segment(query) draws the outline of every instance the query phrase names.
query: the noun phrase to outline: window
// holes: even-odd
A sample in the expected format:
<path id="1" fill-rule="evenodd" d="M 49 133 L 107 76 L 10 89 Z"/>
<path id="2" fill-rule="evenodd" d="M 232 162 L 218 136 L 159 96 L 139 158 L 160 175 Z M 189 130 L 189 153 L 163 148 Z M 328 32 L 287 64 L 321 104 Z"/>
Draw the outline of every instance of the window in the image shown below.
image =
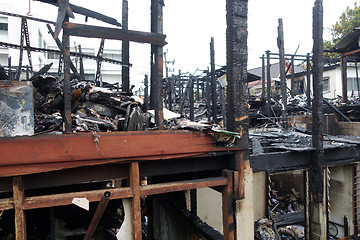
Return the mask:
<path id="1" fill-rule="evenodd" d="M 52 52 L 47 52 L 47 58 L 50 59 L 59 59 L 60 55 L 58 53 Z"/>
<path id="2" fill-rule="evenodd" d="M 0 31 L 8 31 L 8 23 L 0 22 Z"/>
<path id="3" fill-rule="evenodd" d="M 355 78 L 347 78 L 347 91 L 358 91 L 358 86 L 357 79 Z M 360 78 L 359 80 L 359 85 L 360 83 Z"/>
<path id="4" fill-rule="evenodd" d="M 121 54 L 119 53 L 104 53 L 103 56 L 103 58 L 107 58 L 115 60 L 121 61 Z"/>
<path id="5" fill-rule="evenodd" d="M 330 79 L 328 78 L 323 78 L 323 92 L 330 92 Z"/>

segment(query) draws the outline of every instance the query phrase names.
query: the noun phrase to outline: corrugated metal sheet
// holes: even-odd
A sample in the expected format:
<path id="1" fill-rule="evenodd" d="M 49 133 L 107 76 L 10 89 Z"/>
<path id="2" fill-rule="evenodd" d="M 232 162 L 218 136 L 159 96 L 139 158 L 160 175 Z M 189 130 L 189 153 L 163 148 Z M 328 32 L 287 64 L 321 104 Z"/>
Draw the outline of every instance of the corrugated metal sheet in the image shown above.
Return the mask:
<path id="1" fill-rule="evenodd" d="M 8 82 L 4 81 L 4 83 L 0 83 L 0 137 L 7 137 L 27 135 L 34 135 L 34 118 L 33 89 L 31 81 L 16 81 Z"/>

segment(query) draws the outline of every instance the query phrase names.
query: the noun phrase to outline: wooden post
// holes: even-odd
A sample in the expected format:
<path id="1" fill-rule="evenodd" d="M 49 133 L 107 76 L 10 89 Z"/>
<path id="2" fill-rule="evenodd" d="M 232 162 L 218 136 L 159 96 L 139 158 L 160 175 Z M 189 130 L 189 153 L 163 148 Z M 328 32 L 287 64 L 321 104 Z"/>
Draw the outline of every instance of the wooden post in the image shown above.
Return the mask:
<path id="1" fill-rule="evenodd" d="M 122 91 L 129 93 L 130 91 L 130 86 L 129 67 L 129 41 L 122 41 L 122 61 L 125 65 L 122 66 Z M 122 3 L 122 29 L 127 30 L 128 30 L 128 0 L 123 0 Z"/>
<path id="2" fill-rule="evenodd" d="M 306 59 L 307 63 L 306 68 L 307 72 L 306 74 L 307 78 L 306 76 L 307 82 L 306 89 L 307 103 L 307 107 L 310 107 L 311 105 L 311 101 L 310 88 L 311 90 L 310 86 L 311 82 L 310 80 L 311 76 L 311 68 L 310 57 L 310 53 L 307 53 L 307 61 Z"/>
<path id="3" fill-rule="evenodd" d="M 162 91 L 163 75 L 163 47 L 158 45 L 152 45 L 151 64 L 152 68 L 151 75 L 151 91 L 150 98 L 151 104 L 155 111 L 155 123 L 159 130 L 163 130 L 164 127 L 163 122 L 163 101 L 162 103 L 163 95 Z M 163 1 L 155 0 L 151 0 L 151 32 L 156 33 L 163 34 L 163 11 L 162 9 L 164 4 Z"/>
<path id="4" fill-rule="evenodd" d="M 63 87 L 64 97 L 64 111 L 65 119 L 64 117 L 65 132 L 67 133 L 71 133 L 72 131 L 71 107 L 71 98 L 72 98 L 70 78 L 70 63 L 71 65 L 70 56 L 70 39 L 69 34 L 65 31 L 63 31 L 63 45 L 62 43 L 64 58 L 64 83 Z M 68 17 L 66 17 L 64 21 L 68 21 Z"/>
<path id="5" fill-rule="evenodd" d="M 211 88 L 212 106 L 212 114 L 213 120 L 216 124 L 217 118 L 217 85 L 215 73 L 215 56 L 214 43 L 214 39 L 212 36 L 210 44 L 210 49 L 211 71 L 210 77 L 211 79 Z"/>
<path id="6" fill-rule="evenodd" d="M 25 214 L 23 208 L 23 204 L 25 196 L 24 195 L 24 187 L 23 180 L 21 176 L 17 176 L 13 178 L 13 196 L 15 212 L 15 232 L 16 240 L 23 240 L 27 239 L 26 236 L 26 221 Z"/>
<path id="7" fill-rule="evenodd" d="M 247 71 L 248 49 L 247 41 L 248 35 L 247 26 L 248 4 L 248 0 L 226 0 L 226 19 L 227 23 L 226 38 L 227 66 L 226 72 L 227 76 L 227 106 L 226 111 L 227 115 L 226 119 L 227 123 L 227 130 L 232 131 L 243 131 L 245 134 L 242 139 L 242 143 L 246 144 L 248 141 L 248 119 L 246 116 L 248 115 L 247 94 Z"/>
<path id="8" fill-rule="evenodd" d="M 135 240 L 141 240 L 142 238 L 141 217 L 141 209 L 140 188 L 139 167 L 139 166 L 138 162 L 134 162 L 130 164 L 130 186 L 133 192 L 132 205 L 132 239 Z"/>
<path id="9" fill-rule="evenodd" d="M 342 79 L 342 92 L 343 102 L 346 103 L 348 99 L 347 98 L 347 61 L 346 56 L 342 56 L 341 59 L 341 63 Z"/>
<path id="10" fill-rule="evenodd" d="M 279 24 L 278 29 L 278 45 L 279 51 L 280 71 L 280 75 L 281 93 L 283 106 L 282 111 L 282 116 L 283 128 L 286 129 L 288 128 L 287 117 L 287 93 L 286 80 L 285 71 L 284 42 L 283 26 L 283 22 L 281 18 L 278 19 Z"/>
<path id="11" fill-rule="evenodd" d="M 271 73 L 270 56 L 270 50 L 266 51 L 267 61 L 267 115 L 270 117 L 272 115 L 271 110 Z"/>
<path id="12" fill-rule="evenodd" d="M 261 97 L 262 95 L 262 100 L 266 99 L 265 98 L 265 83 L 266 79 L 265 66 L 265 58 L 264 53 L 261 58 L 262 60 L 262 93 Z"/>
<path id="13" fill-rule="evenodd" d="M 195 81 L 194 76 L 190 76 L 189 82 L 190 81 L 189 95 L 190 111 L 190 120 L 193 121 L 194 121 L 194 79 Z"/>
<path id="14" fill-rule="evenodd" d="M 312 163 L 309 170 L 309 176 L 311 196 L 310 209 L 310 238 L 315 240 L 319 239 L 327 239 L 327 219 L 326 190 L 326 176 L 324 173 L 324 167 L 326 164 L 324 157 L 323 140 L 323 5 L 322 0 L 316 0 L 313 10 L 313 91 L 314 95 L 313 102 L 313 109 L 312 113 L 313 117 L 312 130 L 313 128 L 312 143 L 315 150 L 313 154 Z"/>
<path id="15" fill-rule="evenodd" d="M 295 72 L 294 59 L 294 55 L 292 55 L 291 58 L 291 96 L 294 97 L 296 95 L 295 90 Z"/>
<path id="16" fill-rule="evenodd" d="M 222 199 L 223 221 L 223 231 L 224 239 L 227 240 L 231 240 L 235 239 L 236 233 L 234 217 L 233 204 L 234 199 L 233 196 L 233 174 L 232 172 L 228 170 L 224 170 L 223 172 L 223 176 L 227 177 L 228 181 L 227 180 L 227 185 L 223 187 L 222 192 Z"/>

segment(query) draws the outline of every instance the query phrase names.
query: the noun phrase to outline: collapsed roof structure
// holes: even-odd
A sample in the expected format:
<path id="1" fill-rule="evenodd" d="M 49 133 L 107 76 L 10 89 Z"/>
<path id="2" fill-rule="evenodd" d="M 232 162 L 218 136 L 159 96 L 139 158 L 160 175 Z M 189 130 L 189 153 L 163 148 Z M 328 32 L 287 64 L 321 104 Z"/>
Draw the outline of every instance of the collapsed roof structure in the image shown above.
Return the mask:
<path id="1" fill-rule="evenodd" d="M 259 103 L 248 101 L 248 83 L 259 78 L 247 71 L 247 34 L 238 34 L 247 32 L 247 1 L 227 1 L 227 66 L 216 71 L 213 56 L 213 39 L 211 46 L 211 70 L 203 71 L 199 76 L 183 75 L 163 78 L 163 47 L 166 43 L 162 28 L 162 15 L 163 1 L 151 0 L 151 32 L 128 31 L 127 26 L 105 16 L 71 4 L 67 1 L 59 1 L 58 18 L 52 35 L 56 40 L 62 29 L 64 35 L 58 49 L 63 55 L 64 80 L 45 75 L 48 65 L 26 81 L 20 81 L 21 62 L 16 73 L 8 66 L 8 78 L 1 82 L 1 103 L 10 106 L 7 119 L 17 116 L 17 122 L 30 124 L 28 136 L 13 137 L 16 124 L 5 123 L 9 134 L 0 139 L 2 157 L 0 172 L 1 199 L 0 206 L 4 211 L 1 234 L 5 237 L 15 233 L 16 239 L 25 239 L 29 236 L 43 238 L 49 236 L 56 239 L 79 235 L 89 240 L 94 233 L 108 238 L 157 239 L 190 239 L 195 236 L 211 239 L 262 238 L 262 228 L 268 221 L 257 221 L 257 229 L 254 235 L 254 221 L 265 216 L 270 218 L 270 228 L 278 239 L 286 234 L 286 226 L 303 225 L 302 237 L 309 239 L 327 239 L 331 222 L 339 224 L 339 214 L 347 215 L 347 224 L 341 224 L 343 237 L 357 232 L 358 210 L 351 207 L 329 216 L 330 206 L 338 206 L 344 201 L 354 203 L 358 201 L 358 189 L 353 189 L 351 196 L 344 194 L 352 186 L 348 179 L 334 179 L 344 172 L 354 174 L 351 184 L 358 184 L 359 139 L 355 137 L 334 137 L 324 133 L 345 134 L 347 125 L 336 121 L 334 115 L 323 117 L 322 78 L 322 1 L 317 0 L 314 7 L 314 51 L 312 56 L 313 94 L 311 116 L 288 116 L 287 107 L 286 75 L 281 27 L 283 22 L 279 20 L 279 64 L 281 92 L 279 112 L 275 111 L 270 93 L 271 83 L 262 76 L 262 98 Z M 144 103 L 130 93 L 129 79 L 122 79 L 122 86 L 111 90 L 99 87 L 98 81 L 89 82 L 71 65 L 68 39 L 72 36 L 77 36 L 119 40 L 123 42 L 133 41 L 151 44 L 150 96 L 144 96 Z M 201 203 L 208 200 L 209 193 L 203 194 L 201 188 L 210 188 L 220 201 L 212 210 L 220 209 L 220 227 L 203 221 Z M 71 23 L 72 11 L 115 25 L 111 28 Z M 27 40 L 26 21 L 32 17 L 16 15 L 22 19 L 22 30 L 26 46 L 19 46 L 21 55 L 25 47 L 30 60 L 32 50 L 45 50 L 32 48 Z M 256 115 L 256 128 L 248 130 L 254 118 L 249 115 L 248 103 L 252 105 L 249 113 Z M 345 196 L 334 197 L 331 182 L 338 184 L 336 190 Z M 279 192 L 286 192 L 295 197 L 290 204 Z M 216 79 L 226 74 L 226 83 L 217 87 Z M 100 47 L 96 60 L 99 70 L 103 60 Z M 84 207 L 90 210 L 85 214 L 71 204 Z M 176 113 L 168 116 L 163 104 Z M 35 108 L 35 118 L 25 114 Z M 129 59 L 123 59 L 122 64 L 129 66 Z M 122 51 L 128 51 L 125 43 Z M 311 110 L 309 105 L 301 109 Z M 22 109 L 12 113 L 10 109 Z M 193 120 L 208 120 L 206 123 Z M 328 169 L 334 169 L 332 176 Z M 265 83 L 269 84 L 265 93 Z M 104 209 L 111 209 L 110 214 Z"/>

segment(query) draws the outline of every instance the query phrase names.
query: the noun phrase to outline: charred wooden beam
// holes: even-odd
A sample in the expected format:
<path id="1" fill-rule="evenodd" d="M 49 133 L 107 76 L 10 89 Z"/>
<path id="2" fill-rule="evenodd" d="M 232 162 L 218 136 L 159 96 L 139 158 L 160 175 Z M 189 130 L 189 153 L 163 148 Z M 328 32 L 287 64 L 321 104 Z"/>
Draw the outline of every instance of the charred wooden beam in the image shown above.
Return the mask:
<path id="1" fill-rule="evenodd" d="M 323 166 L 325 163 L 324 159 L 323 136 L 323 9 L 322 0 L 316 0 L 313 10 L 313 72 L 313 107 L 312 112 L 313 118 L 312 133 L 312 139 L 313 147 L 316 149 L 310 170 L 310 174 L 311 192 L 315 203 L 323 203 L 324 184 L 323 179 Z"/>
<path id="2" fill-rule="evenodd" d="M 90 240 L 92 237 L 101 218 L 107 206 L 112 194 L 108 191 L 105 191 L 99 203 L 92 219 L 85 235 L 84 240 Z"/>
<path id="3" fill-rule="evenodd" d="M 311 91 L 310 87 L 311 81 L 311 66 L 310 57 L 310 53 L 307 54 L 306 63 L 306 89 L 307 105 L 308 109 L 311 105 L 311 96 L 310 91 Z"/>
<path id="4" fill-rule="evenodd" d="M 190 111 L 190 120 L 193 121 L 194 121 L 195 117 L 194 116 L 194 83 L 195 77 L 191 76 L 190 78 L 192 78 L 191 83 L 189 90 L 189 95 Z"/>
<path id="5" fill-rule="evenodd" d="M 210 76 L 211 80 L 211 93 L 212 111 L 212 118 L 215 123 L 217 120 L 217 83 L 215 73 L 215 56 L 214 43 L 214 39 L 212 36 L 210 44 L 210 57 L 211 67 L 210 72 L 211 70 Z"/>
<path id="6" fill-rule="evenodd" d="M 278 27 L 278 39 L 277 39 L 279 51 L 280 79 L 281 90 L 282 104 L 283 102 L 282 111 L 282 116 L 283 128 L 286 129 L 288 128 L 287 111 L 287 97 L 286 76 L 285 68 L 284 47 L 284 41 L 283 26 L 283 22 L 281 18 L 277 20 L 279 24 Z"/>
<path id="7" fill-rule="evenodd" d="M 130 93 L 130 71 L 129 67 L 123 65 L 122 70 L 122 90 L 125 92 Z M 127 30 L 128 30 L 128 0 L 123 0 L 122 3 L 122 29 Z M 129 63 L 129 57 L 130 59 L 129 50 L 129 41 L 122 41 L 122 62 L 127 63 Z"/>
<path id="8" fill-rule="evenodd" d="M 262 100 L 266 99 L 265 98 L 265 90 L 266 74 L 265 62 L 265 58 L 264 53 L 261 58 L 262 60 L 262 93 L 261 97 L 262 95 Z"/>
<path id="9" fill-rule="evenodd" d="M 144 103 L 145 111 L 149 109 L 149 84 L 148 75 L 145 75 L 144 82 Z"/>
<path id="10" fill-rule="evenodd" d="M 60 50 L 61 55 L 63 55 L 65 57 L 69 57 L 69 59 L 67 60 L 70 65 L 70 70 L 71 68 L 72 72 L 78 76 L 79 76 L 78 72 L 76 68 L 70 59 L 70 56 L 65 55 L 63 49 L 63 45 L 61 41 L 60 41 L 58 37 L 55 37 L 55 33 L 54 32 L 49 24 L 48 24 L 46 25 L 48 29 L 50 34 L 51 34 L 55 41 L 57 45 Z M 84 79 L 83 77 L 82 79 Z"/>
<path id="11" fill-rule="evenodd" d="M 68 133 L 72 132 L 72 127 L 71 106 L 71 100 L 72 100 L 70 72 L 71 65 L 70 54 L 70 38 L 68 34 L 69 33 L 63 32 L 63 40 L 62 51 L 64 55 L 64 83 L 63 87 L 64 97 L 64 122 L 65 128 L 63 132 Z"/>
<path id="12" fill-rule="evenodd" d="M 143 43 L 147 43 L 152 44 L 158 46 L 162 46 L 166 45 L 165 39 L 165 35 L 161 33 L 151 33 L 138 31 L 118 29 L 118 28 L 101 27 L 97 26 L 91 26 L 80 24 L 65 22 L 63 26 L 64 31 L 73 36 L 85 37 L 94 38 L 100 38 L 118 40 L 131 41 Z"/>
<path id="13" fill-rule="evenodd" d="M 342 88 L 342 100 L 345 104 L 348 100 L 347 95 L 347 58 L 346 56 L 342 56 L 341 59 L 341 64 Z"/>
<path id="14" fill-rule="evenodd" d="M 165 37 L 162 44 L 152 43 L 152 67 L 153 65 L 152 72 L 152 76 L 153 80 L 152 81 L 154 84 L 151 90 L 154 97 L 155 123 L 160 130 L 164 129 L 163 103 L 163 94 L 162 90 L 163 86 L 163 45 L 165 45 Z M 163 10 L 164 2 L 157 0 L 152 0 L 151 3 L 151 28 L 152 34 L 163 36 Z"/>
<path id="15" fill-rule="evenodd" d="M 55 25 L 54 35 L 54 39 L 58 38 L 60 32 L 62 28 L 62 26 L 66 17 L 68 5 L 69 5 L 69 0 L 59 0 L 58 3 L 58 12 L 57 19 Z"/>
<path id="16" fill-rule="evenodd" d="M 80 56 L 79 60 L 80 70 L 80 78 L 84 80 L 85 79 L 85 75 L 83 61 L 83 57 L 81 56 L 82 54 L 82 49 L 80 43 L 78 46 Z"/>
<path id="17" fill-rule="evenodd" d="M 116 26 L 121 26 L 121 24 L 117 22 L 117 20 L 113 18 L 107 16 L 103 14 L 75 5 L 69 3 L 68 6 L 70 8 L 72 12 L 76 13 L 89 17 L 105 22 Z M 51 2 L 47 0 L 36 0 L 38 1 L 51 4 L 57 6 L 57 3 L 55 2 Z"/>
<path id="18" fill-rule="evenodd" d="M 227 66 L 226 70 L 227 82 L 227 105 L 226 112 L 227 130 L 231 131 L 244 133 L 240 143 L 243 148 L 247 149 L 249 144 L 248 135 L 248 127 L 249 129 L 248 116 L 247 75 L 248 45 L 247 44 L 248 32 L 247 28 L 248 0 L 226 0 L 226 10 L 227 12 L 226 17 L 227 25 L 226 38 Z"/>
<path id="19" fill-rule="evenodd" d="M 268 116 L 272 116 L 271 107 L 271 73 L 270 56 L 270 51 L 266 51 L 267 64 L 266 68 L 267 68 L 267 101 L 267 114 Z"/>
<path id="20" fill-rule="evenodd" d="M 236 225 L 234 216 L 233 203 L 234 199 L 233 194 L 233 186 L 234 188 L 233 179 L 233 175 L 232 171 L 226 170 L 224 170 L 223 174 L 226 178 L 227 180 L 227 184 L 223 187 L 222 192 L 222 203 L 223 225 L 223 231 L 224 239 L 231 240 L 236 239 Z"/>
<path id="21" fill-rule="evenodd" d="M 292 55 L 291 58 L 291 87 L 290 85 L 291 89 L 291 95 L 293 98 L 296 94 L 295 93 L 295 72 L 294 59 L 294 55 Z"/>

